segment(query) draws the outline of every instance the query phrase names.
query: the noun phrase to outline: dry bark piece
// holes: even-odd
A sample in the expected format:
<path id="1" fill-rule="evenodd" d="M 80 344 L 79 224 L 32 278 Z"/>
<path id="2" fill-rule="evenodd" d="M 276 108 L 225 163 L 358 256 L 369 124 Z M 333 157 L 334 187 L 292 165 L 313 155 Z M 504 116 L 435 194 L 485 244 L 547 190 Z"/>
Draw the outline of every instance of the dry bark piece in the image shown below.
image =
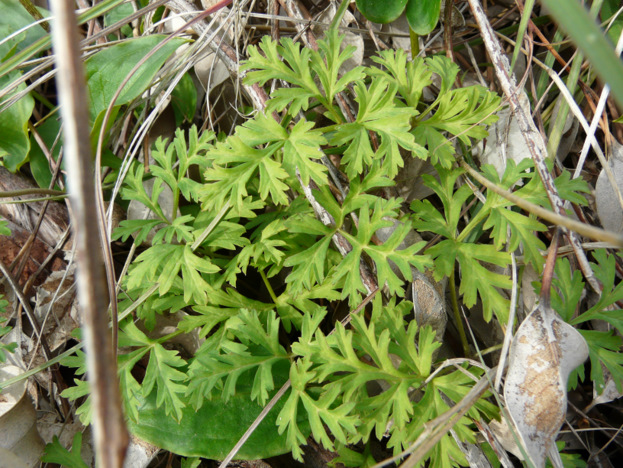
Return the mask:
<path id="1" fill-rule="evenodd" d="M 545 466 L 546 455 L 558 454 L 555 445 L 555 441 L 566 414 L 567 400 L 567 382 L 569 374 L 588 358 L 588 346 L 582 336 L 575 328 L 564 322 L 549 306 L 537 305 L 517 330 L 510 352 L 510 361 L 504 391 L 507 407 L 528 454 L 537 468 Z"/>
<path id="2" fill-rule="evenodd" d="M 38 233 L 38 238 L 53 248 L 63 236 L 68 227 L 68 217 L 67 210 L 64 204 L 54 201 L 50 201 L 48 206 Z M 40 213 L 43 208 L 44 202 L 29 202 L 31 203 L 0 204 L 0 216 L 14 223 L 28 232 L 32 232 Z M 3 167 L 0 166 L 0 192 L 30 189 L 37 189 L 38 187 L 30 180 L 19 174 L 13 174 Z M 23 199 L 33 198 L 33 196 L 27 196 Z"/>

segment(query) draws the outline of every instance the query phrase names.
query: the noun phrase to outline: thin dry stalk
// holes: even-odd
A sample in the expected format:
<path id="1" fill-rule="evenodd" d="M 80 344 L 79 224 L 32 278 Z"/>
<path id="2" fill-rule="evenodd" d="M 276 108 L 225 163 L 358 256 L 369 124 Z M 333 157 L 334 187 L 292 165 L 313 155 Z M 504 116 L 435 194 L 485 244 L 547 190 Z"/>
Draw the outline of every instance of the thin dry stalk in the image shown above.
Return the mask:
<path id="1" fill-rule="evenodd" d="M 473 405 L 489 388 L 491 378 L 495 372 L 495 368 L 487 372 L 469 392 L 465 396 L 462 400 L 449 410 L 426 424 L 425 429 L 415 442 L 406 450 L 394 457 L 377 464 L 372 468 L 381 468 L 389 465 L 401 459 L 407 455 L 411 454 L 407 460 L 400 466 L 403 468 L 411 468 L 420 464 L 427 454 L 441 439 L 469 410 Z"/>
<path id="2" fill-rule="evenodd" d="M 511 72 L 507 58 L 504 54 L 479 0 L 469 0 L 470 7 L 478 25 L 486 48 L 492 60 L 500 84 L 509 102 L 519 128 L 525 140 L 528 150 L 534 161 L 536 169 L 542 181 L 551 204 L 555 212 L 561 216 L 566 217 L 563 202 L 559 196 L 552 177 L 546 166 L 547 150 L 541 134 L 530 116 L 530 112 L 525 103 L 520 99 L 523 91 L 518 88 L 514 77 Z M 579 237 L 573 231 L 566 231 L 566 237 L 573 248 L 583 273 L 587 281 L 596 292 L 601 292 L 601 285 L 594 275 L 583 251 Z"/>
<path id="3" fill-rule="evenodd" d="M 93 176 L 85 75 L 80 55 L 79 34 L 72 2 L 56 0 L 50 3 L 56 19 L 53 24 L 52 39 L 58 71 L 57 84 L 64 128 L 64 147 L 67 164 L 67 175 L 73 218 L 79 273 L 77 277 L 78 295 L 83 313 L 83 326 L 92 399 L 95 448 L 98 465 L 111 468 L 122 467 L 128 442 L 128 435 L 122 412 L 116 362 L 108 332 L 107 304 L 108 300 L 106 280 L 101 267 L 102 259 L 95 196 L 92 182 Z"/>

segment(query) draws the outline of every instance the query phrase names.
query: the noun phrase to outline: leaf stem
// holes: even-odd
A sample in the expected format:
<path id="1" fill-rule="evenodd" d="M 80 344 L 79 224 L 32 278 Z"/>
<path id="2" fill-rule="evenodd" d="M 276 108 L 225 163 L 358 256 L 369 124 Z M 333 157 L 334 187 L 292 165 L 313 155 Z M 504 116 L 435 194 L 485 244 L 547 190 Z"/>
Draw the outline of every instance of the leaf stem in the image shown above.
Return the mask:
<path id="1" fill-rule="evenodd" d="M 270 283 L 264 271 L 265 270 L 259 270 L 259 272 L 266 287 L 274 303 L 277 304 L 278 300 Z"/>
<path id="2" fill-rule="evenodd" d="M 411 50 L 411 57 L 413 61 L 420 53 L 419 40 L 419 35 L 409 27 L 409 31 Z"/>
<path id="3" fill-rule="evenodd" d="M 449 279 L 449 283 L 450 290 L 451 300 L 454 316 L 459 334 L 463 350 L 464 356 L 469 356 L 469 347 L 465 331 L 463 325 L 458 303 L 456 291 L 455 272 L 453 268 Z"/>
<path id="4" fill-rule="evenodd" d="M 342 2 L 338 8 L 329 28 L 329 31 L 338 29 L 342 19 L 350 3 L 350 0 L 342 0 Z"/>
<path id="5" fill-rule="evenodd" d="M 491 210 L 483 206 L 478 212 L 470 221 L 467 226 L 463 229 L 459 235 L 458 235 L 456 241 L 463 242 L 471 231 L 483 221 L 489 214 Z"/>

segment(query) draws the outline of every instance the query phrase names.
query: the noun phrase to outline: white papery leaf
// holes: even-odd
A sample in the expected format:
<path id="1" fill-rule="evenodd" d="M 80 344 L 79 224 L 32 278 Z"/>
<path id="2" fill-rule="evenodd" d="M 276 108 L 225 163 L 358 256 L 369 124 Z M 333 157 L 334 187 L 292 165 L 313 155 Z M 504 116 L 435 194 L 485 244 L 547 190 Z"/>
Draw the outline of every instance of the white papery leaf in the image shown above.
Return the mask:
<path id="1" fill-rule="evenodd" d="M 604 376 L 605 384 L 603 389 L 601 393 L 597 393 L 597 386 L 594 386 L 593 395 L 593 405 L 609 403 L 622 397 L 623 395 L 622 393 L 618 391 L 616 383 L 609 371 L 602 365 Z"/>
<path id="2" fill-rule="evenodd" d="M 538 304 L 517 330 L 510 352 L 510 361 L 504 391 L 507 407 L 528 454 L 537 467 L 544 467 L 546 456 L 550 450 L 555 451 L 555 441 L 566 414 L 567 400 L 567 382 L 570 372 L 585 361 L 588 356 L 588 346 L 580 333 L 560 318 L 551 308 Z"/>

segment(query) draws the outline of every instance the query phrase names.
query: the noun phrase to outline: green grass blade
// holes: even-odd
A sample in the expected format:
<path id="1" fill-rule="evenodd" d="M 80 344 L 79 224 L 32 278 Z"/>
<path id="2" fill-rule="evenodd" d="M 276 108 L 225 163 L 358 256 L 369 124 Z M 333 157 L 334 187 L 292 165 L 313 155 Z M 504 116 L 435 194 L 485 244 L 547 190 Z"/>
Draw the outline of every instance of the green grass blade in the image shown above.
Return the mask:
<path id="1" fill-rule="evenodd" d="M 524 9 L 519 26 L 516 43 L 512 58 L 510 69 L 513 70 L 517 59 L 519 55 L 529 20 L 532 14 L 532 11 L 534 6 L 535 0 L 527 0 L 524 5 Z"/>
<path id="2" fill-rule="evenodd" d="M 619 105 L 623 107 L 623 64 L 620 59 L 615 53 L 612 44 L 606 37 L 604 32 L 595 22 L 577 0 L 543 0 L 543 4 L 547 7 L 554 19 L 590 61 L 599 77 L 610 85 L 613 96 Z"/>
<path id="3" fill-rule="evenodd" d="M 29 46 L 0 64 L 0 77 L 16 68 L 20 64 L 31 57 L 49 48 L 51 43 L 51 37 L 48 35 L 40 39 Z M 122 3 L 125 0 L 105 0 L 78 16 L 78 23 L 82 24 L 100 16 L 109 10 Z"/>

